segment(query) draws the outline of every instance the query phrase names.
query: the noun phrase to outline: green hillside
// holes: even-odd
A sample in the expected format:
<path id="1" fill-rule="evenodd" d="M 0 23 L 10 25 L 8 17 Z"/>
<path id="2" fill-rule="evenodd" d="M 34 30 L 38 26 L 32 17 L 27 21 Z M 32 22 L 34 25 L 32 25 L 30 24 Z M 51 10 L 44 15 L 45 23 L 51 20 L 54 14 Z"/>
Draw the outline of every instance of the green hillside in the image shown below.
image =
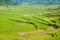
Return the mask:
<path id="1" fill-rule="evenodd" d="M 60 19 L 59 18 L 60 18 L 60 16 L 54 16 L 54 15 L 52 15 L 51 17 L 47 17 L 48 14 L 60 14 L 60 12 L 59 11 L 60 9 L 57 10 L 51 10 L 52 11 L 48 10 L 50 7 L 52 9 L 58 8 L 59 5 L 49 5 L 49 6 L 44 6 L 44 5 L 22 5 L 22 6 L 9 6 L 10 7 L 0 6 L 0 40 L 60 40 L 60 28 L 57 29 L 55 30 L 54 31 L 53 30 L 48 32 L 48 33 L 53 34 L 53 32 L 56 33 L 58 35 L 53 37 L 51 35 L 49 35 L 47 33 L 43 35 L 44 32 L 47 32 L 48 30 L 51 30 L 51 26 L 45 25 L 45 24 L 43 24 L 45 22 L 46 23 L 50 22 L 50 20 L 53 20 L 56 21 L 57 24 L 60 25 Z M 32 35 L 32 32 L 33 32 L 33 34 L 36 34 L 37 33 L 38 34 L 38 32 L 37 31 L 41 30 L 43 32 L 42 34 L 42 36 L 31 36 L 31 38 L 29 36 Z M 27 34 L 25 35 L 24 38 L 22 37 L 21 36 L 20 33 L 22 33 L 22 32 L 25 33 L 26 32 Z M 36 31 L 36 28 L 35 25 L 38 27 L 38 30 Z M 34 23 L 34 24 L 29 23 L 30 22 Z M 25 36 L 28 35 L 28 37 Z M 28 33 L 30 32 L 31 34 Z M 41 20 L 42 18 L 43 20 Z M 20 22 L 21 20 L 22 22 Z M 39 35 L 41 35 L 41 34 L 39 34 Z M 42 21 L 45 20 L 45 21 Z M 36 24 L 34 25 L 34 24 Z M 43 31 L 43 30 L 45 30 Z M 57 31 L 55 32 L 55 31 Z M 55 12 L 55 13 L 54 13 Z M 46 21 L 46 22 L 45 21 Z M 40 23 L 41 22 L 41 23 Z M 41 29 L 42 29 L 42 30 Z M 36 31 L 36 32 L 35 31 Z M 40 33 L 40 32 L 39 32 Z"/>

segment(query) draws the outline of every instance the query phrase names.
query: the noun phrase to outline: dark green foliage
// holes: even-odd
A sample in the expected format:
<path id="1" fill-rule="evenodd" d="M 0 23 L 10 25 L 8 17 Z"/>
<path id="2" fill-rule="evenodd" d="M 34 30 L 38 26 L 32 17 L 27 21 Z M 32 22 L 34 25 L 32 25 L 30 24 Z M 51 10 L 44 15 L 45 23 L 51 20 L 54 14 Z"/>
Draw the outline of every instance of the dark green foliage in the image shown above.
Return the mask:
<path id="1" fill-rule="evenodd" d="M 51 22 L 56 23 L 56 21 L 52 20 L 50 20 Z"/>
<path id="2" fill-rule="evenodd" d="M 60 18 L 57 19 L 60 20 Z"/>
<path id="3" fill-rule="evenodd" d="M 47 34 L 53 36 L 51 37 L 56 37 L 54 36 L 58 37 L 57 36 L 56 33 L 51 34 L 47 33 Z"/>

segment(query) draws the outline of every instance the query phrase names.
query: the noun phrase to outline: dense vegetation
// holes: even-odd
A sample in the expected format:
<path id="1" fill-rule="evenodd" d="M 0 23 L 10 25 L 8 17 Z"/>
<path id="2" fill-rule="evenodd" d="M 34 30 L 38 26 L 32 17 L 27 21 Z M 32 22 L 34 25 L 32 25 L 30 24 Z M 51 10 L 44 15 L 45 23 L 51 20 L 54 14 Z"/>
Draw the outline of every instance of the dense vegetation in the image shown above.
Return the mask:
<path id="1" fill-rule="evenodd" d="M 31 4 L 29 5 L 34 4 L 45 4 L 43 5 L 48 4 L 60 4 L 60 0 L 0 0 L 0 5 L 3 5 L 1 6 L 6 5 L 4 6 L 12 5 L 12 6 L 16 5 L 27 4 Z"/>

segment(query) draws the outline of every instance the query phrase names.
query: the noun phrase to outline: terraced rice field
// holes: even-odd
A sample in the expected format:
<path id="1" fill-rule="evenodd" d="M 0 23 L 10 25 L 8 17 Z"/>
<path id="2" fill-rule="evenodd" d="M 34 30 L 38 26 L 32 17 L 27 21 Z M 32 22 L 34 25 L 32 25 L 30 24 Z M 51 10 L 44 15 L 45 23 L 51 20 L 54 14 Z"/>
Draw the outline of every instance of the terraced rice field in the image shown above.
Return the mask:
<path id="1" fill-rule="evenodd" d="M 51 19 L 56 21 L 59 26 L 60 24 L 60 20 L 57 19 L 60 18 L 60 17 L 48 17 L 44 16 L 48 13 L 51 13 L 46 9 L 51 8 L 56 8 L 60 5 L 52 5 L 48 6 L 42 5 L 23 5 L 21 6 L 10 6 L 8 7 L 4 6 L 0 6 L 0 40 L 60 40 L 60 28 L 58 28 L 58 29 L 53 31 L 51 27 L 47 25 L 43 24 L 42 25 L 43 21 L 45 24 L 45 21 L 40 20 L 43 19 L 49 22 L 50 22 Z M 53 36 L 46 34 L 48 33 L 52 34 L 55 33 L 57 34 L 57 36 L 51 37 Z M 30 23 L 27 22 L 32 22 L 36 25 L 33 25 Z M 38 28 L 38 29 L 37 31 L 35 26 L 39 27 Z M 40 23 L 41 21 L 42 23 Z M 22 22 L 21 23 L 21 21 L 22 21 Z M 46 22 L 46 23 L 47 23 L 48 22 Z M 50 32 L 50 30 L 51 30 L 51 31 Z"/>

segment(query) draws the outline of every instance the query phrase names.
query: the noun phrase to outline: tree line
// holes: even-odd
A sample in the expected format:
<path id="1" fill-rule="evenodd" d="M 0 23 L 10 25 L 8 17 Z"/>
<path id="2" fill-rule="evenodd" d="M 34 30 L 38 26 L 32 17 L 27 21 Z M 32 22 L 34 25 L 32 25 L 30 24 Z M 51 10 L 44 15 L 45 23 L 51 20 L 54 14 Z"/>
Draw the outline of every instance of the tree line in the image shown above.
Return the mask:
<path id="1" fill-rule="evenodd" d="M 28 1 L 28 0 L 0 0 L 0 6 L 4 6 L 4 5 L 19 5 L 23 3 L 26 2 L 30 4 L 32 3 L 32 4 L 44 4 L 45 5 L 45 4 L 60 4 L 60 0 L 57 0 L 57 1 L 55 0 L 54 1 L 50 1 L 50 0 L 49 1 L 46 1 L 47 3 L 44 2 L 44 0 L 42 0 L 43 2 L 41 2 L 41 0 L 38 0 L 37 2 L 36 0 L 30 0 Z M 36 1 L 36 2 L 35 1 Z M 33 2 L 33 3 L 32 2 Z"/>

